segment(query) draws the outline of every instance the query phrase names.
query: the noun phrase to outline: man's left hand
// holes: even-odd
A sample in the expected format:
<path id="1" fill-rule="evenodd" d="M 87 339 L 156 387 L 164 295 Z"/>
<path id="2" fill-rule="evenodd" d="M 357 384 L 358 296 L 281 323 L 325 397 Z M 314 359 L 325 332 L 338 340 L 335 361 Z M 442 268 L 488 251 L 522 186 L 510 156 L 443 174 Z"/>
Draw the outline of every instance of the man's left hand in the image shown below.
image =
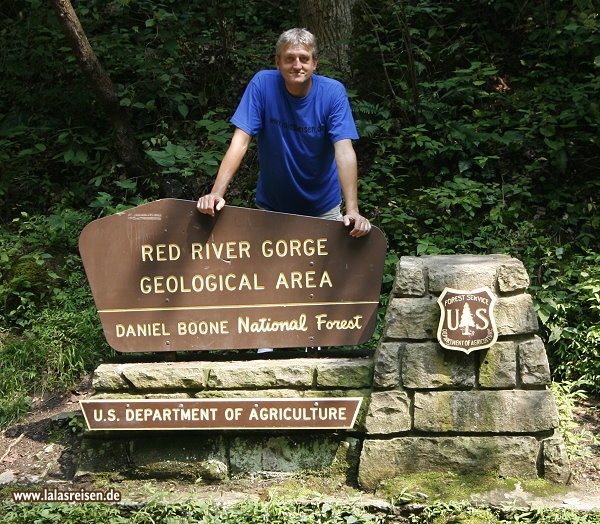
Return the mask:
<path id="1" fill-rule="evenodd" d="M 371 227 L 369 220 L 359 214 L 355 212 L 350 212 L 343 216 L 343 222 L 345 226 L 353 225 L 353 228 L 350 232 L 350 236 L 357 238 L 367 235 L 370 231 Z"/>

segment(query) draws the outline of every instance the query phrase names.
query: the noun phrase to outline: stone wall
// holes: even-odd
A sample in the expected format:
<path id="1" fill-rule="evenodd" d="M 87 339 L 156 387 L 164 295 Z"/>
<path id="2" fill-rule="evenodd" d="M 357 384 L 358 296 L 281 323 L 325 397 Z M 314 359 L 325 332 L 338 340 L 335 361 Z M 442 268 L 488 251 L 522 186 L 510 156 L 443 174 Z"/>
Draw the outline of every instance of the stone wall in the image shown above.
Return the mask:
<path id="1" fill-rule="evenodd" d="M 138 477 L 174 477 L 214 481 L 228 476 L 261 472 L 266 474 L 331 469 L 349 477 L 356 477 L 361 440 L 373 373 L 372 358 L 339 358 L 315 359 L 311 358 L 277 359 L 276 352 L 273 359 L 223 362 L 168 362 L 100 365 L 93 375 L 94 399 L 219 398 L 281 398 L 364 397 L 354 430 L 348 431 L 201 431 L 102 431 L 86 432 L 78 473 L 117 472 Z"/>
<path id="2" fill-rule="evenodd" d="M 404 257 L 400 260 L 381 341 L 373 358 L 326 358 L 326 349 L 320 358 L 277 359 L 276 353 L 263 360 L 220 362 L 172 362 L 99 365 L 94 375 L 95 398 L 260 398 L 361 397 L 365 398 L 355 428 L 350 431 L 267 431 L 87 432 L 79 472 L 118 471 L 146 477 L 183 477 L 215 480 L 238 474 L 332 469 L 358 481 L 364 489 L 375 489 L 381 480 L 412 472 L 496 473 L 505 476 L 532 478 L 542 476 L 557 482 L 566 482 L 570 476 L 563 440 L 557 432 L 558 418 L 553 396 L 549 390 L 550 376 L 544 345 L 536 334 L 538 326 L 530 295 L 524 293 L 530 282 L 521 262 L 506 256 L 463 256 Z M 436 340 L 440 311 L 436 298 L 447 287 L 469 291 L 486 285 L 499 297 L 494 311 L 500 338 L 491 348 L 466 354 L 442 348 Z"/>
<path id="3" fill-rule="evenodd" d="M 538 324 L 530 295 L 524 293 L 530 282 L 521 261 L 505 256 L 456 256 L 403 257 L 399 263 L 382 339 L 374 359 L 373 393 L 365 422 L 365 437 L 360 458 L 359 481 L 364 488 L 375 488 L 381 480 L 402 474 L 415 472 L 496 473 L 500 475 L 527 478 L 542 476 L 558 482 L 565 482 L 569 475 L 564 444 L 556 432 L 558 417 L 554 399 L 549 389 L 550 375 L 544 344 L 536 334 Z M 435 340 L 441 311 L 436 299 L 446 287 L 468 291 L 488 286 L 498 298 L 494 313 L 500 338 L 491 348 L 468 354 L 444 348 Z"/>

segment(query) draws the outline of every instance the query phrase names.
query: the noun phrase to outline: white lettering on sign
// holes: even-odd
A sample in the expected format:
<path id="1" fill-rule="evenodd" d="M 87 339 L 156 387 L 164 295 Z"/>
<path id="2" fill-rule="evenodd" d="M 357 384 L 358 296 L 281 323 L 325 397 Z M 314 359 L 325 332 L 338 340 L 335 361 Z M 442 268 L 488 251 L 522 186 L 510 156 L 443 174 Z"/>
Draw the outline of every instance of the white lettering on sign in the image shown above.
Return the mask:
<path id="1" fill-rule="evenodd" d="M 297 319 L 285 320 L 273 320 L 270 318 L 263 318 L 252 320 L 248 316 L 242 317 L 238 317 L 238 333 L 251 333 L 272 332 L 283 331 L 281 332 L 298 331 L 307 331 L 308 328 L 306 324 L 307 318 L 305 314 L 301 314 Z"/>

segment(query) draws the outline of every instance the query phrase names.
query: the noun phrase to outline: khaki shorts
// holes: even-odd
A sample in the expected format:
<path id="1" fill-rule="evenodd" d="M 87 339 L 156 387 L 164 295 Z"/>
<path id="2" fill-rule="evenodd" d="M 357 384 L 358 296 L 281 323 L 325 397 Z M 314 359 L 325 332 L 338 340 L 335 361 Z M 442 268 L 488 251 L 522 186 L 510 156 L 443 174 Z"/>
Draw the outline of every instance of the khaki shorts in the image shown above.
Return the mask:
<path id="1" fill-rule="evenodd" d="M 341 211 L 341 204 L 338 204 L 338 205 L 326 212 L 321 215 L 317 216 L 317 218 L 325 218 L 323 219 L 342 221 L 343 217 Z M 264 210 L 264 208 L 257 206 L 258 209 L 260 209 Z"/>

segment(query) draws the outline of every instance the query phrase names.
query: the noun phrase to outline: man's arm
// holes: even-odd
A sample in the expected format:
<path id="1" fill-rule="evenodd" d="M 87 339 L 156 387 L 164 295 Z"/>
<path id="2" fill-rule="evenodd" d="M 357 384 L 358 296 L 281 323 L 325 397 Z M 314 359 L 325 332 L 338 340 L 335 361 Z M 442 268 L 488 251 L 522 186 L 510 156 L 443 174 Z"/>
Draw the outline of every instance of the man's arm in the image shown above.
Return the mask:
<path id="1" fill-rule="evenodd" d="M 197 208 L 200 212 L 214 216 L 216 211 L 220 210 L 224 207 L 225 203 L 224 195 L 231 181 L 238 169 L 249 147 L 252 138 L 253 137 L 239 128 L 236 128 L 230 144 L 220 165 L 218 173 L 210 193 L 199 198 Z"/>
<path id="2" fill-rule="evenodd" d="M 349 234 L 354 237 L 360 237 L 368 234 L 371 228 L 370 222 L 366 218 L 361 216 L 359 212 L 357 192 L 357 161 L 355 152 L 350 139 L 343 139 L 334 143 L 335 157 L 340 183 L 345 203 L 345 213 L 343 217 L 344 226 L 354 225 Z"/>

